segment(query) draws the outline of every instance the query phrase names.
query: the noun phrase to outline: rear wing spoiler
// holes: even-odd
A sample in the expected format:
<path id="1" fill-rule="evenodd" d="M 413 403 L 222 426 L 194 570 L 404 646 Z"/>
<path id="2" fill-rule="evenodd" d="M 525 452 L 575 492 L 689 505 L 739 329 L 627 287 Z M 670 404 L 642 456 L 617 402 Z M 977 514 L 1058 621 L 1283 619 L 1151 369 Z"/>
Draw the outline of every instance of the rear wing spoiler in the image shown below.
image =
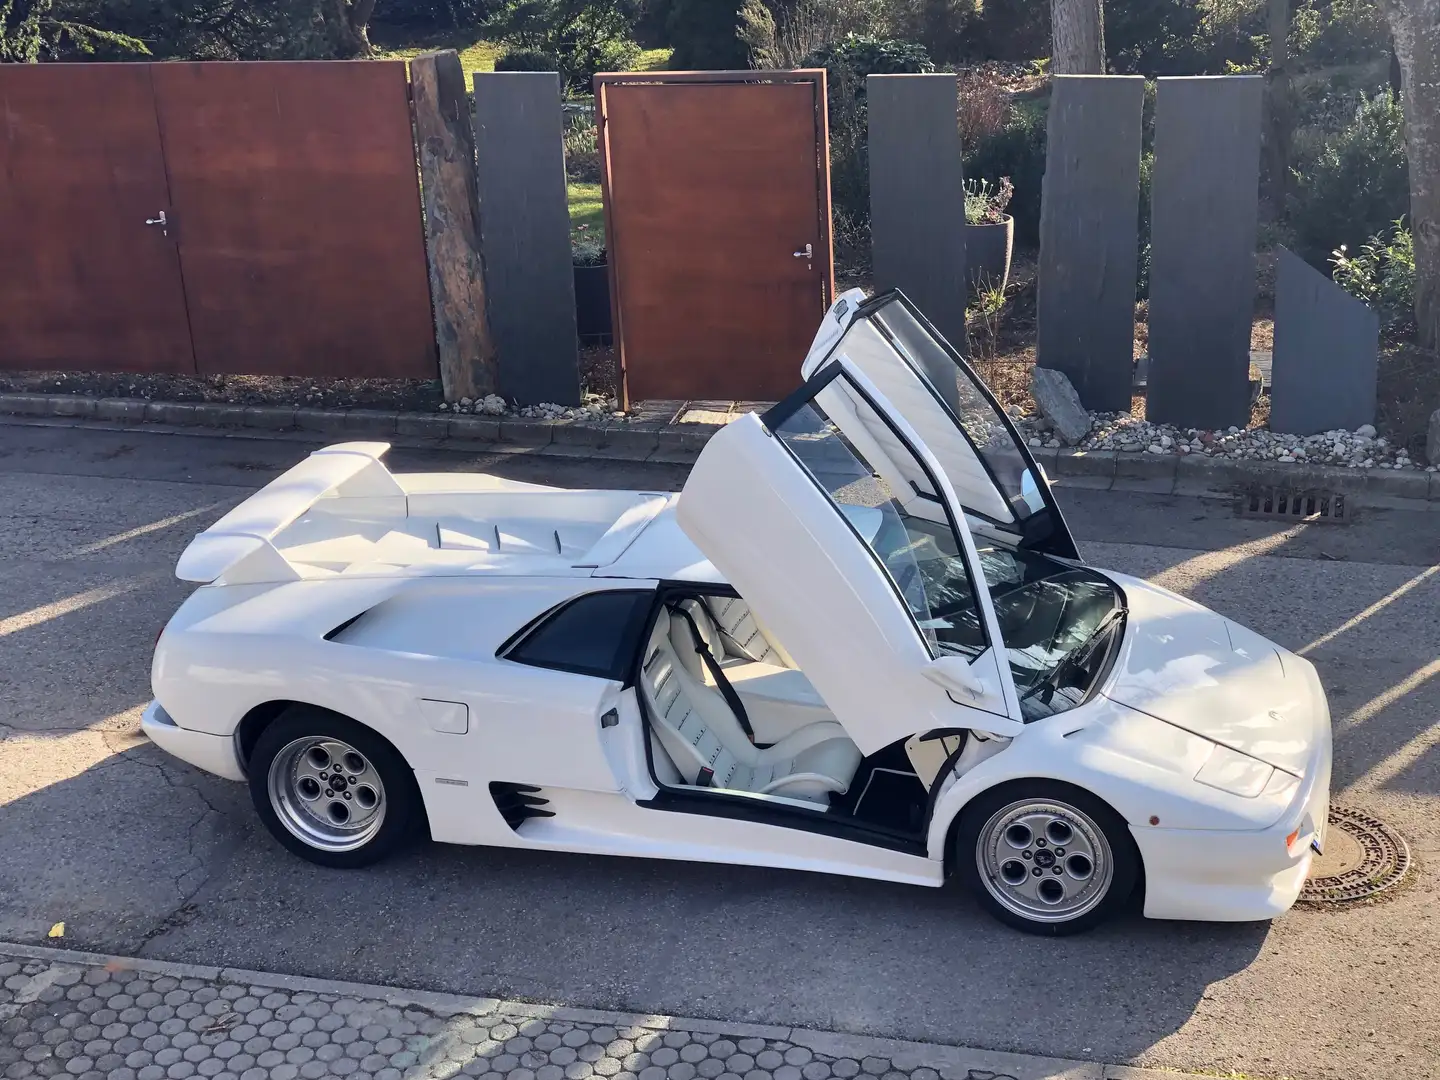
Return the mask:
<path id="1" fill-rule="evenodd" d="M 404 497 L 404 490 L 380 461 L 390 444 L 381 442 L 355 442 L 336 445 L 317 451 L 262 488 L 201 533 L 190 543 L 177 562 L 176 575 L 181 580 L 209 585 L 223 576 L 228 584 L 298 580 L 300 575 L 273 544 L 274 537 L 308 511 L 317 501 L 333 493 L 351 497 Z"/>

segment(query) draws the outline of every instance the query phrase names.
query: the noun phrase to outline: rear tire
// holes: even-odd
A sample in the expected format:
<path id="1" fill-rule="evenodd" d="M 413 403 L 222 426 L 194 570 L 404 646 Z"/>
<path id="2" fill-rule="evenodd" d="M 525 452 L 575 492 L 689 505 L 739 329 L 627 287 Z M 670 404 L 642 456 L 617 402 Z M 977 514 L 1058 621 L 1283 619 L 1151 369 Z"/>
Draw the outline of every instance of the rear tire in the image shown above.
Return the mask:
<path id="1" fill-rule="evenodd" d="M 1059 936 L 1087 932 L 1123 908 L 1135 887 L 1142 863 L 1125 820 L 1100 799 L 1078 787 L 1056 781 L 1028 780 L 1008 783 L 980 794 L 962 810 L 955 836 L 954 863 L 958 875 L 992 915 L 1013 928 L 1040 935 Z"/>
<path id="2" fill-rule="evenodd" d="M 390 855 L 410 838 L 423 813 L 412 769 L 386 739 L 357 722 L 319 708 L 298 705 L 287 708 L 260 734 L 248 763 L 250 793 L 257 812 L 270 833 L 291 852 L 317 865 L 345 869 L 368 866 Z"/>

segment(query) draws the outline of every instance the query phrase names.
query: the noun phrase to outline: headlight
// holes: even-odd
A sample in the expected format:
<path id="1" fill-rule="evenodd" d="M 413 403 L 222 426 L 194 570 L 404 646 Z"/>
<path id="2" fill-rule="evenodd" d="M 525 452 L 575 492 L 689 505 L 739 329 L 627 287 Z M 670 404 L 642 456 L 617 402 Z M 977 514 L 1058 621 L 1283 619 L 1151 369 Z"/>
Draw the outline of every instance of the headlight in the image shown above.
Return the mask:
<path id="1" fill-rule="evenodd" d="M 1194 777 L 1196 781 L 1244 798 L 1255 798 L 1264 791 L 1275 771 L 1272 766 L 1227 747 L 1216 744 L 1205 762 Z"/>

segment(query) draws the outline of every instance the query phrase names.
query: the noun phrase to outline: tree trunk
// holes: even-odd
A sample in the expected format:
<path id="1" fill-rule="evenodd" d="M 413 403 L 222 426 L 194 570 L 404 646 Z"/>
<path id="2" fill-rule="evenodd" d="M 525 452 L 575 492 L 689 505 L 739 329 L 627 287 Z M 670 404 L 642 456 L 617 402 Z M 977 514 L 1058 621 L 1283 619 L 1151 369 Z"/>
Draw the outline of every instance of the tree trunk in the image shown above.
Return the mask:
<path id="1" fill-rule="evenodd" d="M 1271 197 L 1277 219 L 1284 216 L 1288 188 L 1290 152 L 1293 123 L 1292 92 L 1288 57 L 1289 0 L 1269 0 L 1269 27 L 1271 43 L 1271 61 L 1267 76 L 1268 122 L 1266 137 L 1267 167 L 1271 184 Z"/>
<path id="2" fill-rule="evenodd" d="M 1416 260 L 1415 315 L 1422 344 L 1431 349 L 1440 348 L 1440 0 L 1383 0 L 1401 70 L 1410 189 L 1411 222 Z"/>
<path id="3" fill-rule="evenodd" d="M 1053 39 L 1051 73 L 1056 74 L 1104 74 L 1106 69 L 1103 34 L 1103 20 L 1101 0 L 1051 0 L 1052 34 Z"/>
<path id="4" fill-rule="evenodd" d="M 333 0 L 333 32 L 335 36 L 337 57 L 341 59 L 365 58 L 371 55 L 372 50 L 368 35 L 368 24 L 374 12 L 376 0 Z"/>

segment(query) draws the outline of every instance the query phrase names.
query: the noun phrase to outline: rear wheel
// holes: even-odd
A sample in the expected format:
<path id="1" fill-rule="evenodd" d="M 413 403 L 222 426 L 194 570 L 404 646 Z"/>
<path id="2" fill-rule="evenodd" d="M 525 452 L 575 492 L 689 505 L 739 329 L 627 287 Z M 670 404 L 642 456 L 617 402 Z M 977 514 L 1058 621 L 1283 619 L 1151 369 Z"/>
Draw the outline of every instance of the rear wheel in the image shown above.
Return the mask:
<path id="1" fill-rule="evenodd" d="M 338 868 L 368 866 L 389 854 L 411 835 L 418 813 L 418 795 L 411 770 L 393 747 L 376 733 L 351 720 L 317 708 L 298 706 L 287 709 L 260 735 L 249 762 L 249 784 L 254 805 L 269 831 L 289 850 L 317 864 Z"/>
<path id="2" fill-rule="evenodd" d="M 991 913 L 1012 927 L 1036 934 L 1065 935 L 1086 931 L 1114 914 L 1132 893 L 1139 874 L 1139 856 L 1125 822 L 1114 810 L 1090 793 L 1068 784 L 1039 780 L 1012 783 L 984 793 L 965 807 L 956 833 L 956 869 Z"/>

